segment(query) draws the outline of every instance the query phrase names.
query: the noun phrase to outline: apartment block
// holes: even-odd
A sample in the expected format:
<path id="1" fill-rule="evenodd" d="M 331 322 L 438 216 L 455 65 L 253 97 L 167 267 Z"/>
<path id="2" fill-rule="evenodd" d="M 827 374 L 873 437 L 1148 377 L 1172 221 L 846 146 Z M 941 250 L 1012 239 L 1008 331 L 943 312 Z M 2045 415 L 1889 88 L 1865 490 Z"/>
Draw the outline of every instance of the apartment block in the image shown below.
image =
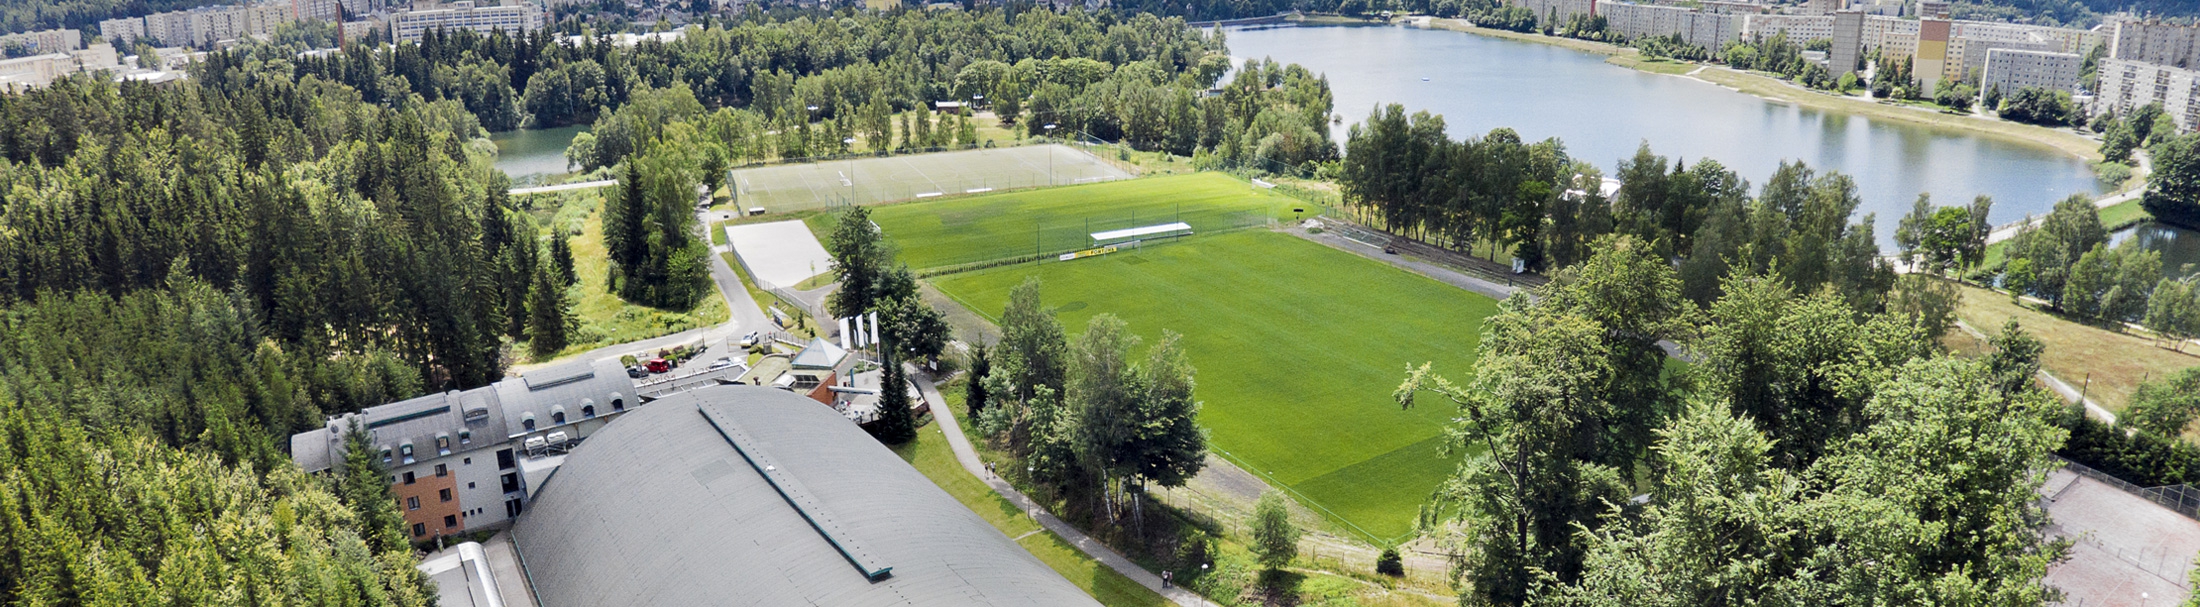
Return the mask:
<path id="1" fill-rule="evenodd" d="M 2200 68 L 2200 27 L 2152 22 L 2127 21 L 2115 24 L 2108 57 L 2159 64 L 2182 68 Z"/>
<path id="2" fill-rule="evenodd" d="M 1876 15 L 1868 15 L 1862 27 L 1862 45 L 1865 50 L 1879 49 L 1884 57 L 1910 57 L 1915 55 L 1920 27 L 1920 22 L 1916 20 Z"/>
<path id="3" fill-rule="evenodd" d="M 117 44 L 131 44 L 142 38 L 154 38 L 167 45 L 198 47 L 206 47 L 222 41 L 271 34 L 278 25 L 298 19 L 298 7 L 295 3 L 228 6 L 205 6 L 188 10 L 153 14 L 140 18 L 118 19 L 103 21 L 100 26 L 103 37 Z"/>
<path id="4" fill-rule="evenodd" d="M 119 44 L 129 44 L 145 36 L 145 20 L 141 18 L 120 18 L 100 21 L 99 28 L 102 38 L 112 43 Z"/>
<path id="5" fill-rule="evenodd" d="M 1860 11 L 1842 11 L 1835 15 L 1829 59 L 1830 72 L 1836 77 L 1855 72 L 1863 57 L 1863 28 L 1867 15 Z"/>
<path id="6" fill-rule="evenodd" d="M 1812 39 L 1833 39 L 1836 15 L 1755 14 L 1745 16 L 1742 34 L 1742 39 L 1757 40 L 1769 39 L 1783 32 L 1790 41 L 1798 45 Z"/>
<path id="7" fill-rule="evenodd" d="M 339 0 L 291 0 L 293 19 L 302 20 L 342 21 L 343 9 Z"/>
<path id="8" fill-rule="evenodd" d="M 2006 94 L 2025 88 L 2040 88 L 2070 92 L 2077 92 L 2083 57 L 2077 54 L 2045 51 L 2005 49 L 1996 48 L 1988 52 L 1980 78 L 1980 91 L 1998 89 Z"/>
<path id="9" fill-rule="evenodd" d="M 1948 42 L 1948 59 L 1943 68 L 1942 78 L 1967 82 L 1981 76 L 1991 52 L 2000 50 L 2027 51 L 2054 53 L 2059 51 L 2059 46 L 2042 39 L 2019 40 L 1985 39 L 1958 36 Z"/>
<path id="10" fill-rule="evenodd" d="M 418 42 L 427 31 L 439 29 L 465 29 L 485 34 L 500 30 L 515 35 L 542 28 L 545 24 L 545 11 L 540 5 L 512 0 L 506 0 L 499 4 L 477 4 L 470 0 L 461 0 L 449 4 L 417 6 L 414 10 L 394 12 L 389 15 L 387 22 L 395 42 Z"/>
<path id="11" fill-rule="evenodd" d="M 1943 78 L 1946 71 L 1952 23 L 1941 19 L 1921 19 L 1912 68 L 1912 73 L 1926 91 L 1935 90 L 1939 81 Z"/>
<path id="12" fill-rule="evenodd" d="M 1741 20 L 1749 15 L 1707 13 L 1688 8 L 1646 5 L 1620 2 L 1603 2 L 1596 5 L 1597 14 L 1606 17 L 1608 29 L 1631 38 L 1658 37 L 1678 35 L 1686 43 L 1703 48 L 1717 50 L 1727 43 L 1741 39 Z"/>
<path id="13" fill-rule="evenodd" d="M 73 73 L 114 69 L 119 67 L 119 58 L 113 46 L 103 42 L 79 49 L 0 60 L 0 91 L 15 91 L 42 87 Z"/>
<path id="14" fill-rule="evenodd" d="M 79 31 L 68 29 L 49 30 L 0 35 L 0 48 L 18 48 L 28 54 L 40 54 L 65 53 L 83 48 Z"/>
<path id="15" fill-rule="evenodd" d="M 2181 131 L 2190 132 L 2200 120 L 2200 71 L 2158 63 L 2110 57 L 2102 59 L 2097 68 L 2098 87 L 2089 113 L 2096 114 L 2113 111 L 2121 115 L 2151 103 L 2160 103 L 2166 112 L 2179 126 Z"/>
<path id="16" fill-rule="evenodd" d="M 1596 0 L 1507 0 L 1507 3 L 1525 8 L 1534 13 L 1540 25 L 1553 26 L 1569 20 L 1576 15 L 1594 15 L 1596 11 Z"/>

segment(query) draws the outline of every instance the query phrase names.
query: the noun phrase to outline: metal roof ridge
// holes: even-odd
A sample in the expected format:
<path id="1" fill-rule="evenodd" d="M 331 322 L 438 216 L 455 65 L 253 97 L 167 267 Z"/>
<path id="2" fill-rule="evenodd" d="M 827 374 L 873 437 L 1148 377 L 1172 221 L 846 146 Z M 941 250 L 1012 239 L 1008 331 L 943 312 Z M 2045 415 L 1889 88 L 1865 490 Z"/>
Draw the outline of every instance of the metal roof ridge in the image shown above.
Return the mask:
<path id="1" fill-rule="evenodd" d="M 820 499 L 811 494 L 805 485 L 791 475 L 734 420 L 711 408 L 708 403 L 699 403 L 696 409 L 712 426 L 792 508 L 810 524 L 817 532 L 870 581 L 878 582 L 891 576 L 892 567 L 879 563 L 880 557 L 865 544 L 848 533 L 834 512 Z"/>

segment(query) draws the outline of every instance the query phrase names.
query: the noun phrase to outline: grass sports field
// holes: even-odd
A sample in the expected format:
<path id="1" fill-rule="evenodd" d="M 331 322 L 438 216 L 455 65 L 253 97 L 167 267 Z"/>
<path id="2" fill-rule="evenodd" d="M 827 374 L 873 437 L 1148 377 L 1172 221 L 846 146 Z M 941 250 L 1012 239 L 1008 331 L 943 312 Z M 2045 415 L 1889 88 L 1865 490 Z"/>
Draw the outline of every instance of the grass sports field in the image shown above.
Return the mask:
<path id="1" fill-rule="evenodd" d="M 775 213 L 825 208 L 853 201 L 862 204 L 1038 186 L 1100 182 L 1129 178 L 1130 174 L 1075 147 L 1062 145 L 1042 145 L 879 157 L 859 157 L 854 159 L 738 169 L 733 172 L 732 184 L 737 195 L 734 204 L 741 208 L 761 207 Z"/>
<path id="2" fill-rule="evenodd" d="M 1030 264 L 936 277 L 933 284 L 968 308 L 997 319 L 1010 289 L 1032 275 L 1044 281 L 1043 300 L 1074 335 L 1097 313 L 1116 313 L 1150 343 L 1165 329 L 1179 331 L 1198 372 L 1198 396 L 1204 403 L 1201 422 L 1211 431 L 1212 449 L 1241 466 L 1297 493 L 1302 501 L 1379 542 L 1409 534 L 1420 505 L 1453 469 L 1455 459 L 1438 456 L 1444 426 L 1455 410 L 1437 401 L 1403 411 L 1389 400 L 1409 365 L 1434 360 L 1439 371 L 1465 382 L 1483 318 L 1495 312 L 1495 301 L 1374 261 L 1284 234 L 1252 230 L 1206 236 L 1069 262 Z M 1128 188 L 1167 180 L 1151 179 L 1104 186 Z M 905 252 L 935 245 L 918 239 Z M 1016 212 L 1004 203 L 996 214 Z M 1070 204 L 1072 196 L 1049 204 Z"/>
<path id="3" fill-rule="evenodd" d="M 1091 232 L 1184 221 L 1197 233 L 1264 224 L 1272 218 L 1291 219 L 1291 209 L 1307 205 L 1217 172 L 1002 193 L 882 206 L 872 209 L 872 219 L 902 247 L 902 260 L 917 270 L 1024 256 L 1059 253 L 1087 248 Z"/>

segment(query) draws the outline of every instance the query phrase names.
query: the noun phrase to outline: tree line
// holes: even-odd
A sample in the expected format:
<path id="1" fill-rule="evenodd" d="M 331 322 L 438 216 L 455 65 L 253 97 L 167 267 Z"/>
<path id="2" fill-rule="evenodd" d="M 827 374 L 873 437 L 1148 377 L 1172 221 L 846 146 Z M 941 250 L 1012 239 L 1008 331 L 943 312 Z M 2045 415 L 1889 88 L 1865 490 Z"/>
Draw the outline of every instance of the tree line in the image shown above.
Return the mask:
<path id="1" fill-rule="evenodd" d="M 1915 604 L 1958 601 L 1980 604 L 2040 604 L 2053 594 L 2040 580 L 2063 546 L 2045 539 L 2035 491 L 2067 433 L 2055 423 L 2063 408 L 2031 384 L 2039 345 L 2012 325 L 1977 360 L 1948 356 L 1929 338 L 1934 320 L 1897 311 L 1858 312 L 1833 289 L 1799 290 L 1775 275 L 1738 267 L 1725 276 L 1717 300 L 1701 308 L 1681 294 L 1681 276 L 1651 244 L 1623 234 L 1604 238 L 1590 260 L 1558 272 L 1545 287 L 1509 298 L 1485 324 L 1471 381 L 1457 384 L 1419 367 L 1396 392 L 1406 407 L 1431 395 L 1460 410 L 1453 432 L 1470 456 L 1439 493 L 1442 531 L 1463 556 L 1456 573 L 1463 605 Z M 1666 369 L 1659 341 L 1678 342 L 1698 359 L 1687 369 Z"/>
<path id="2" fill-rule="evenodd" d="M 1653 153 L 1646 143 L 1614 169 L 1619 187 L 1608 195 L 1602 172 L 1592 164 L 1568 157 L 1559 139 L 1524 144 L 1512 130 L 1499 128 L 1484 136 L 1453 140 L 1446 135 L 1442 117 L 1420 112 L 1408 116 L 1400 105 L 1383 106 L 1348 130 L 1346 153 L 1336 172 L 1347 203 L 1359 206 L 1392 233 L 1417 235 L 1459 251 L 1486 245 L 1490 258 L 1507 251 L 1533 271 L 1570 266 L 1588 259 L 1602 236 L 1628 234 L 1657 256 L 1676 261 L 1683 295 L 1702 306 L 1718 299 L 1724 277 L 1737 269 L 1778 275 L 1800 292 L 1830 287 L 1857 311 L 1875 310 L 1895 284 L 1893 271 L 1879 258 L 1871 215 L 1849 222 L 1860 201 L 1853 179 L 1836 172 L 1821 174 L 1799 162 L 1782 164 L 1754 199 L 1748 182 L 1710 158 L 1686 166 Z"/>
<path id="3" fill-rule="evenodd" d="M 17 478 L 18 499 L 5 507 L 12 534 L 0 561 L 33 569 L 1 576 L 0 593 L 28 600 L 198 603 L 205 592 L 339 604 L 423 604 L 430 601 L 410 567 L 404 536 L 383 524 L 397 519 L 384 479 L 370 459 L 340 476 L 363 490 L 299 474 L 281 447 L 292 432 L 321 427 L 322 417 L 437 391 L 478 386 L 502 377 L 513 341 L 540 334 L 539 312 L 562 312 L 571 254 L 543 241 L 530 216 L 504 197 L 508 181 L 491 167 L 477 118 L 459 102 L 405 95 L 369 102 L 354 88 L 240 53 L 211 55 L 194 78 L 158 86 L 73 76 L 45 88 L 0 96 L 0 371 L 0 400 L 10 401 L 8 418 L 48 427 L 23 431 L 0 475 Z M 110 463 L 81 467 L 91 478 L 53 474 L 40 458 L 64 455 Z M 106 500 L 97 517 L 67 505 Z M 35 484 L 50 475 L 71 487 Z"/>

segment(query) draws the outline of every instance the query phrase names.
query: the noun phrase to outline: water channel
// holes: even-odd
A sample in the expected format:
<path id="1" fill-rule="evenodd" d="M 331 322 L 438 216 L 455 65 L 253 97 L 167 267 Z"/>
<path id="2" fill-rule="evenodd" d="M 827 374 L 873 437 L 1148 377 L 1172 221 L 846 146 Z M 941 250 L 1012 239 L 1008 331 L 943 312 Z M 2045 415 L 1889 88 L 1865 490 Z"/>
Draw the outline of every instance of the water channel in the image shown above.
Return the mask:
<path id="1" fill-rule="evenodd" d="M 568 169 L 564 152 L 574 137 L 587 129 L 588 125 L 573 125 L 559 128 L 532 130 L 519 130 L 491 133 L 490 140 L 497 146 L 498 156 L 495 166 L 516 181 L 530 176 L 546 176 L 566 173 Z"/>

